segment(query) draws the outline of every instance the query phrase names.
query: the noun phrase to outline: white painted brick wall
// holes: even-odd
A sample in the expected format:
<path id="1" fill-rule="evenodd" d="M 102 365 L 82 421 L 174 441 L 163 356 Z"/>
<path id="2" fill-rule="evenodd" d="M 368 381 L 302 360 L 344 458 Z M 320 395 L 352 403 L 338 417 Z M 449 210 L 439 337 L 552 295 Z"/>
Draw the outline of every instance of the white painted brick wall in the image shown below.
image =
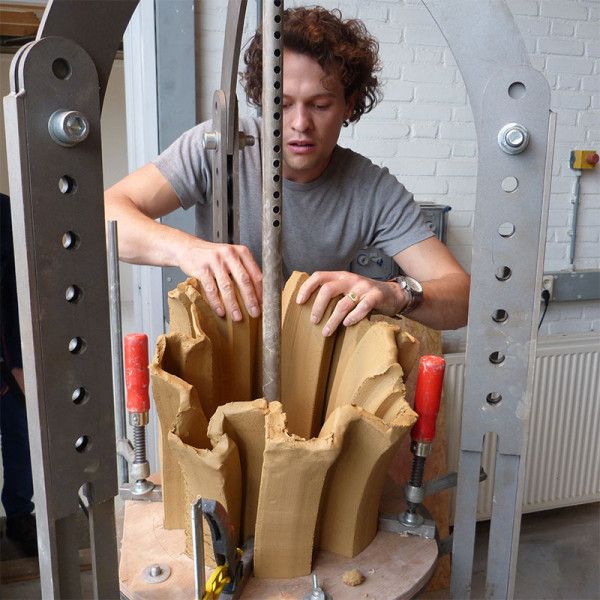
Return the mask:
<path id="1" fill-rule="evenodd" d="M 460 73 L 443 37 L 419 0 L 325 0 L 318 3 L 328 8 L 341 8 L 344 17 L 360 17 L 380 42 L 385 100 L 359 123 L 342 131 L 341 142 L 387 167 L 413 191 L 417 200 L 438 202 L 452 207 L 448 220 L 448 245 L 466 269 L 470 267 L 477 149 L 473 119 Z M 571 221 L 571 194 L 574 177 L 569 167 L 570 149 L 600 149 L 600 6 L 597 0 L 507 0 L 524 40 L 533 66 L 545 74 L 552 89 L 552 107 L 557 113 L 558 126 L 555 147 L 545 266 L 546 271 L 567 269 Z M 581 206 L 577 230 L 576 269 L 600 269 L 600 169 L 585 173 L 581 182 Z M 203 26 L 202 47 L 205 52 L 203 68 L 203 100 L 207 118 L 213 90 L 218 86 L 225 19 L 225 3 L 220 0 L 205 0 L 201 5 Z M 541 335 L 593 331 L 600 327 L 600 302 L 551 304 L 541 330 Z M 460 350 L 464 343 L 464 331 L 446 335 L 448 350 Z M 244 39 L 251 35 L 256 23 L 255 5 L 249 2 Z M 286 6 L 314 4 L 297 0 L 287 2 Z M 242 105 L 242 114 L 250 110 Z"/>

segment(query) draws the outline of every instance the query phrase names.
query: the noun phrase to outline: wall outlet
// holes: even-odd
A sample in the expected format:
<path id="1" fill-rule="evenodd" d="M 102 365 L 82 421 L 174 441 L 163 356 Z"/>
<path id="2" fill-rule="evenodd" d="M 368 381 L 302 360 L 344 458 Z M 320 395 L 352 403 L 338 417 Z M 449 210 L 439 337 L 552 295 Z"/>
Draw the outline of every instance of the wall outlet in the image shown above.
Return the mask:
<path id="1" fill-rule="evenodd" d="M 549 293 L 551 298 L 552 296 L 554 284 L 554 276 L 552 275 L 544 275 L 542 279 L 542 283 L 541 287 L 542 291 L 546 289 Z"/>

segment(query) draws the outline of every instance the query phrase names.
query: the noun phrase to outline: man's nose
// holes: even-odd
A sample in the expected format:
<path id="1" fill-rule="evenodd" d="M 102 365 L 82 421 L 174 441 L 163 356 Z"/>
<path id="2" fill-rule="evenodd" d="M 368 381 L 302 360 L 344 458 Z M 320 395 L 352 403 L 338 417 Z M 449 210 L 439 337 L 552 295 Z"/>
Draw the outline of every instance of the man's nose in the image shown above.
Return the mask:
<path id="1" fill-rule="evenodd" d="M 311 121 L 309 111 L 305 107 L 299 106 L 294 109 L 292 117 L 291 126 L 293 130 L 300 132 L 304 132 L 309 130 L 311 126 Z"/>

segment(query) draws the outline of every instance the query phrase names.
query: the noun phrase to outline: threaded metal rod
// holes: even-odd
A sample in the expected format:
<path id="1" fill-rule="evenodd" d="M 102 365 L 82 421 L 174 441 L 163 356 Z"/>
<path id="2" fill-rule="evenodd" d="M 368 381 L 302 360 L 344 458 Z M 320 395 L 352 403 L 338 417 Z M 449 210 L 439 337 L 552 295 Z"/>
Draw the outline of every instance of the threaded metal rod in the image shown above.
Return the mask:
<path id="1" fill-rule="evenodd" d="M 146 462 L 146 455 L 145 432 L 145 426 L 133 426 L 134 448 L 134 463 L 142 463 Z"/>
<path id="2" fill-rule="evenodd" d="M 268 401 L 280 400 L 281 298 L 282 259 L 281 254 L 282 206 L 282 91 L 283 37 L 282 29 L 283 17 L 283 0 L 263 0 L 262 58 L 263 68 L 262 91 L 262 139 L 263 213 L 262 263 L 263 271 L 263 396 Z"/>

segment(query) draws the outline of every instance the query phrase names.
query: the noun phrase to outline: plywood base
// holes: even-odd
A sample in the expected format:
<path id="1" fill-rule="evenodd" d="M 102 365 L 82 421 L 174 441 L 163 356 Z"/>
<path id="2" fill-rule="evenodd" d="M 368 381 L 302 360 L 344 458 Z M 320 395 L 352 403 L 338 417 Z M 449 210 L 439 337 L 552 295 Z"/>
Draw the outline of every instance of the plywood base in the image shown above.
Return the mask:
<path id="1" fill-rule="evenodd" d="M 433 572 L 437 557 L 437 545 L 435 541 L 385 532 L 379 532 L 373 542 L 361 553 L 352 559 L 326 552 L 318 553 L 314 568 L 324 589 L 335 598 L 350 600 L 372 598 L 379 600 L 402 600 L 414 597 L 425 585 Z M 193 562 L 185 554 L 184 530 L 164 530 L 162 523 L 162 503 L 127 502 L 125 507 L 119 576 L 122 595 L 131 600 L 148 600 L 170 598 L 181 600 L 194 600 Z M 301 600 L 310 589 L 311 583 L 310 576 L 284 580 L 270 580 L 251 577 L 242 595 L 243 600 Z M 144 582 L 142 574 L 144 568 L 156 563 L 167 563 L 171 569 L 171 576 L 162 584 L 150 584 Z M 343 572 L 358 568 L 366 577 L 365 582 L 358 587 L 349 587 L 342 583 Z"/>

